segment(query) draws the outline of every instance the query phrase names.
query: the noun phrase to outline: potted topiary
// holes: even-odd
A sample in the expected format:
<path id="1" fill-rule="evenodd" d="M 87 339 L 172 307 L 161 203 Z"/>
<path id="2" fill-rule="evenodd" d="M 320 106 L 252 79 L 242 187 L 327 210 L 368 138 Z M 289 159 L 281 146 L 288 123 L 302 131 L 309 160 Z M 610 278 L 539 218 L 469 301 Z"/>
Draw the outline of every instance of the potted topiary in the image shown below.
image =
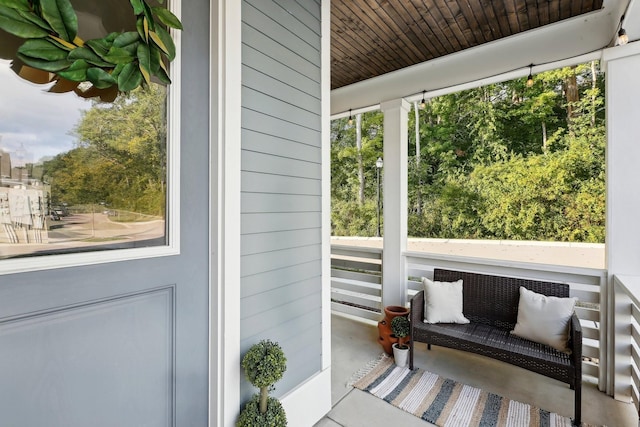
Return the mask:
<path id="1" fill-rule="evenodd" d="M 250 348 L 243 358 L 242 364 L 247 380 L 253 385 L 260 389 L 260 395 L 256 394 L 246 405 L 240 416 L 236 425 L 240 427 L 279 427 L 287 425 L 286 414 L 279 400 L 268 396 L 268 392 L 273 389 L 273 384 L 281 379 L 286 369 L 286 358 L 280 346 L 269 340 L 262 340 Z"/>
<path id="2" fill-rule="evenodd" d="M 393 348 L 394 358 L 396 366 L 401 367 L 406 366 L 409 348 L 406 344 L 406 337 L 408 337 L 410 332 L 410 326 L 408 318 L 404 316 L 396 316 L 391 323 L 391 328 L 394 335 L 398 340 L 398 342 L 393 344 Z"/>

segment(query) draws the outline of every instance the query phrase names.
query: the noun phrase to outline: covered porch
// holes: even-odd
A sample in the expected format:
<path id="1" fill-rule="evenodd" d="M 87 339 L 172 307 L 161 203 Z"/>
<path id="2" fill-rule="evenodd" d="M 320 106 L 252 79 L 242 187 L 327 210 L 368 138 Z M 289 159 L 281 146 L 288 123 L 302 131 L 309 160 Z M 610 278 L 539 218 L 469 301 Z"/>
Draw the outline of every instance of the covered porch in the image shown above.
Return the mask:
<path id="1" fill-rule="evenodd" d="M 345 326 L 345 320 L 336 318 L 337 312 L 375 323 L 381 316 L 375 312 L 388 305 L 405 305 L 420 288 L 419 277 L 432 275 L 434 268 L 445 268 L 482 273 L 568 283 L 572 294 L 580 300 L 577 311 L 583 327 L 583 368 L 585 391 L 583 398 L 583 420 L 588 423 L 625 426 L 637 424 L 640 398 L 640 336 L 639 323 L 640 267 L 637 261 L 640 250 L 640 230 L 632 214 L 640 208 L 639 193 L 631 188 L 640 178 L 633 159 L 640 157 L 640 146 L 636 143 L 638 107 L 632 102 L 640 93 L 634 77 L 640 73 L 640 49 L 637 43 L 619 45 L 616 37 L 624 26 L 630 40 L 637 40 L 640 14 L 633 2 L 603 1 L 601 6 L 581 16 L 470 48 L 333 89 L 331 110 L 334 119 L 380 109 L 384 115 L 384 171 L 383 194 L 384 237 L 382 249 L 364 249 L 332 244 L 332 308 L 336 325 Z M 407 245 L 407 214 L 408 116 L 412 103 L 428 98 L 510 79 L 525 77 L 529 74 L 569 66 L 592 60 L 600 61 L 606 80 L 607 159 L 606 164 L 606 251 L 604 264 L 589 266 L 561 266 L 539 260 L 530 262 L 413 252 Z M 437 349 L 426 356 L 420 350 L 418 366 L 493 390 L 514 399 L 521 399 L 559 413 L 571 411 L 572 393 L 560 385 L 560 395 L 543 379 L 513 367 L 454 351 Z M 373 357 L 380 352 L 374 328 L 371 337 L 367 338 Z M 335 421 L 345 413 L 341 402 L 334 409 Z M 332 367 L 337 372 L 342 360 L 334 357 Z M 337 405 L 336 389 L 340 384 L 333 383 L 333 404 Z M 340 351 L 336 344 L 334 355 Z M 623 418 L 614 418 L 614 412 Z"/>
<path id="2" fill-rule="evenodd" d="M 569 283 L 572 295 L 579 299 L 576 310 L 581 322 L 583 337 L 583 395 L 582 400 L 583 422 L 594 424 L 628 426 L 636 424 L 638 419 L 638 337 L 637 326 L 640 319 L 640 306 L 637 296 L 637 277 L 614 277 L 610 290 L 606 269 L 571 265 L 563 266 L 513 260 L 408 251 L 402 252 L 402 273 L 406 279 L 401 284 L 406 302 L 422 288 L 419 277 L 432 277 L 434 267 L 503 276 Z M 385 293 L 383 248 L 348 245 L 346 240 L 335 240 L 343 244 L 332 244 L 332 298 L 333 322 L 332 333 L 334 381 L 332 385 L 332 400 L 337 414 L 349 413 L 346 404 L 341 402 L 342 394 L 349 392 L 342 377 L 353 374 L 365 363 L 383 351 L 378 342 L 377 321 L 383 317 L 379 312 L 384 307 Z M 463 352 L 435 347 L 428 353 L 424 344 L 416 344 L 416 366 L 446 377 L 519 401 L 525 402 L 565 416 L 572 416 L 573 392 L 561 383 L 510 365 Z M 542 242 L 539 251 L 545 252 Z M 366 400 L 372 396 L 359 397 Z M 611 291 L 612 299 L 607 298 Z"/>
<path id="3" fill-rule="evenodd" d="M 321 427 L 390 425 L 412 427 L 423 427 L 430 424 L 367 393 L 347 385 L 354 373 L 381 353 L 381 348 L 377 343 L 377 328 L 373 324 L 335 313 L 332 317 L 332 400 L 333 408 L 316 426 Z M 448 378 L 515 400 L 528 403 L 565 416 L 571 416 L 573 402 L 573 392 L 564 384 L 513 366 L 480 356 L 434 346 L 431 351 L 427 351 L 425 345 L 421 344 L 416 347 L 416 366 Z M 637 413 L 632 405 L 617 401 L 599 391 L 593 382 L 584 382 L 583 387 L 583 419 L 586 423 L 611 426 L 635 426 L 637 422 Z"/>

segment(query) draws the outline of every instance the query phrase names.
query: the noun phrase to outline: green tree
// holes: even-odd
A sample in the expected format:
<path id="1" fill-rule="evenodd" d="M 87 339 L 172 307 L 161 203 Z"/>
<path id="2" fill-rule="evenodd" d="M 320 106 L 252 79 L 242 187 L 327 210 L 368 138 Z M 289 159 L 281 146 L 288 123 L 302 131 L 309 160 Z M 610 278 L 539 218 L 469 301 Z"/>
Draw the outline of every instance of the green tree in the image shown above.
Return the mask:
<path id="1" fill-rule="evenodd" d="M 429 99 L 417 114 L 409 114 L 408 215 L 410 236 L 423 237 L 511 239 L 581 241 L 604 242 L 604 82 L 595 62 L 536 74 L 533 86 L 527 86 L 523 78 Z M 332 122 L 332 220 L 334 234 L 371 235 L 375 232 L 375 185 L 365 185 L 365 203 L 359 207 L 354 205 L 357 195 L 357 170 L 353 129 L 343 119 Z M 367 122 L 363 126 L 363 135 L 370 131 L 375 137 L 368 146 L 363 145 L 363 163 L 373 165 L 377 157 L 382 155 L 382 113 L 366 113 L 375 118 L 369 131 Z M 375 179 L 373 166 L 365 170 L 365 183 Z M 420 146 L 417 151 L 415 126 L 417 119 Z"/>
<path id="2" fill-rule="evenodd" d="M 148 90 L 137 89 L 128 96 L 120 96 L 112 105 L 95 102 L 90 110 L 84 112 L 75 130 L 78 140 L 76 148 L 60 155 L 44 164 L 44 175 L 52 184 L 52 199 L 74 204 L 106 203 L 113 208 L 163 216 L 165 211 L 166 175 L 166 93 L 164 87 L 152 85 Z"/>

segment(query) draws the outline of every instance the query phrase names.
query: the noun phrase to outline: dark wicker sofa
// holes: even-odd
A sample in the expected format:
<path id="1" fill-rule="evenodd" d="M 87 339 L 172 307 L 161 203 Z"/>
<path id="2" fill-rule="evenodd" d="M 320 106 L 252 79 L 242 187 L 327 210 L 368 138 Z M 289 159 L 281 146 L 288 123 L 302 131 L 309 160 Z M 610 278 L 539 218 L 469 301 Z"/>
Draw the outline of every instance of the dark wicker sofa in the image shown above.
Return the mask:
<path id="1" fill-rule="evenodd" d="M 475 353 L 509 363 L 566 383 L 575 391 L 575 410 L 573 423 L 580 426 L 581 416 L 582 342 L 582 331 L 577 315 L 573 315 L 570 328 L 570 354 L 564 353 L 546 345 L 527 340 L 510 334 L 516 323 L 519 299 L 519 288 L 522 286 L 534 292 L 550 296 L 569 297 L 569 286 L 564 284 L 494 276 L 474 273 L 434 269 L 434 281 L 451 282 L 463 279 L 463 314 L 470 320 L 470 324 L 427 324 L 423 322 L 424 314 L 424 291 L 420 291 L 411 301 L 411 310 L 410 369 L 413 369 L 414 342 L 425 342 L 430 350 L 432 344 Z"/>

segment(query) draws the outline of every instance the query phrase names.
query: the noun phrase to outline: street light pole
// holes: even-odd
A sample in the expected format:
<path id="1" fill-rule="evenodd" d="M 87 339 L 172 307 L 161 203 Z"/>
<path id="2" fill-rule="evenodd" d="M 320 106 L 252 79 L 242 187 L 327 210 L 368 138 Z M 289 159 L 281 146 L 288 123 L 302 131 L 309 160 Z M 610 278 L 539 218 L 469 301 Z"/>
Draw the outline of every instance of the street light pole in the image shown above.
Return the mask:
<path id="1" fill-rule="evenodd" d="M 381 235 L 381 223 L 380 219 L 381 203 L 380 179 L 380 173 L 383 166 L 383 160 L 379 157 L 376 162 L 377 178 L 377 235 L 375 236 L 380 237 Z"/>

